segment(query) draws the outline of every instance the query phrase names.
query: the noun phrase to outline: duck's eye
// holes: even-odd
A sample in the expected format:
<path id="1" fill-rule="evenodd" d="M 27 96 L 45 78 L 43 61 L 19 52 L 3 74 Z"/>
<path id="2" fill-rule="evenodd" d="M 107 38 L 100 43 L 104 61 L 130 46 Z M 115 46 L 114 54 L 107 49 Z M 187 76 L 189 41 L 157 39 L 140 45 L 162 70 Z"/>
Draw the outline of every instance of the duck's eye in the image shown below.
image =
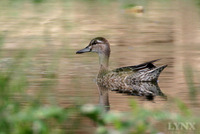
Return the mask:
<path id="1" fill-rule="evenodd" d="M 99 42 L 95 41 L 91 44 L 94 45 L 99 44 L 97 43 Z"/>

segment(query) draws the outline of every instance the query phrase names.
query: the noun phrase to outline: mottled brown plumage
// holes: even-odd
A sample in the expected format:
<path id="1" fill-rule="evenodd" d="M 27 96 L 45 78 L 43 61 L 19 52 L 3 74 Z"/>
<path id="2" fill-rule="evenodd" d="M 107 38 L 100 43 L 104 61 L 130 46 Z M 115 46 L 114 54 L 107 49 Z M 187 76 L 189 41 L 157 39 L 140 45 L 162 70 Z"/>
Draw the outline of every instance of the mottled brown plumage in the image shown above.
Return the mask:
<path id="1" fill-rule="evenodd" d="M 141 64 L 133 66 L 130 66 L 118 68 L 114 70 L 109 71 L 108 68 L 109 59 L 110 53 L 110 45 L 108 41 L 104 38 L 102 37 L 98 37 L 93 39 L 92 39 L 90 43 L 87 47 L 76 52 L 78 54 L 84 53 L 87 52 L 95 52 L 99 54 L 99 60 L 100 68 L 99 73 L 97 79 L 97 83 L 103 86 L 112 90 L 117 90 L 130 91 L 134 90 L 133 87 L 133 83 L 138 82 L 156 82 L 161 72 L 167 65 L 159 66 L 161 67 L 156 67 L 153 63 L 159 60 L 154 60 Z M 139 95 L 144 95 L 140 92 L 146 93 L 149 91 L 138 91 Z"/>

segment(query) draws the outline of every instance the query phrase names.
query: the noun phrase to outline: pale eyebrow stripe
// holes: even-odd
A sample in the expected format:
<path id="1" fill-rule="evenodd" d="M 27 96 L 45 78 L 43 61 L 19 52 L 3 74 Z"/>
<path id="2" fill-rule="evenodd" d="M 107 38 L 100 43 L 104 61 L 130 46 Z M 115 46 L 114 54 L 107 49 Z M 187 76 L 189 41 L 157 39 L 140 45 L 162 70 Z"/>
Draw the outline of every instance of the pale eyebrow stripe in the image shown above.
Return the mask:
<path id="1" fill-rule="evenodd" d="M 100 40 L 95 40 L 99 43 L 104 43 Z"/>

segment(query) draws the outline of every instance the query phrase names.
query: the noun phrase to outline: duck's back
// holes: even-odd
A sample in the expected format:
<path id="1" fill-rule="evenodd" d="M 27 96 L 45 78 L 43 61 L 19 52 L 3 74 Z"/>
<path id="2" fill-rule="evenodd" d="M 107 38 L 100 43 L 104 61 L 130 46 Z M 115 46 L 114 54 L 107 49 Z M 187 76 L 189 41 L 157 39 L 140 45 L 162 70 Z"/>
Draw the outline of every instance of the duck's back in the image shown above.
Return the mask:
<path id="1" fill-rule="evenodd" d="M 126 90 L 130 90 L 132 83 L 137 82 L 153 82 L 157 81 L 158 77 L 161 72 L 167 65 L 161 66 L 162 67 L 157 67 L 152 63 L 158 60 L 154 60 L 145 63 L 134 66 L 130 66 L 118 68 L 114 70 L 106 72 L 107 73 L 101 74 L 101 72 L 98 76 L 98 83 L 99 83 L 106 87 L 111 89 L 112 90 L 122 89 Z"/>

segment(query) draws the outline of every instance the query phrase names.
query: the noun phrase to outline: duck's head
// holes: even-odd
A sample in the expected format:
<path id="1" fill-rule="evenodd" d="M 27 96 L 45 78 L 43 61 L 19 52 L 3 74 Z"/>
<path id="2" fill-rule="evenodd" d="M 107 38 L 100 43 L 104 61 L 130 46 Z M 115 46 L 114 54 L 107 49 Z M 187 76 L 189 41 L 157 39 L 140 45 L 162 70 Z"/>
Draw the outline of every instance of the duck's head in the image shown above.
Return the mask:
<path id="1" fill-rule="evenodd" d="M 110 47 L 109 43 L 105 38 L 101 37 L 97 37 L 93 39 L 92 39 L 89 44 L 88 46 L 83 49 L 80 50 L 76 52 L 76 54 L 80 54 L 88 52 L 93 52 L 97 53 L 101 55 L 101 54 L 105 55 L 109 57 L 110 55 Z"/>

